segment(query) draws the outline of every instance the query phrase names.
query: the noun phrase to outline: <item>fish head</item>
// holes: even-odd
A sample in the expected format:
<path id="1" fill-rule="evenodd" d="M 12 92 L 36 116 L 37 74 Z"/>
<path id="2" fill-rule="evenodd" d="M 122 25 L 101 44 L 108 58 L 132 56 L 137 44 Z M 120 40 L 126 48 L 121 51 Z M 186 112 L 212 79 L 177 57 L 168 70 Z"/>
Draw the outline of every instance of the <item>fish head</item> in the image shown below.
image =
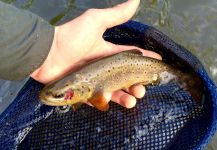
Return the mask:
<path id="1" fill-rule="evenodd" d="M 67 83 L 60 87 L 56 87 L 55 84 L 47 86 L 44 88 L 42 90 L 39 95 L 41 102 L 47 105 L 55 106 L 59 106 L 72 105 L 78 103 L 85 102 L 92 96 L 93 90 L 89 84 L 85 83 L 81 83 L 78 85 L 73 85 Z"/>

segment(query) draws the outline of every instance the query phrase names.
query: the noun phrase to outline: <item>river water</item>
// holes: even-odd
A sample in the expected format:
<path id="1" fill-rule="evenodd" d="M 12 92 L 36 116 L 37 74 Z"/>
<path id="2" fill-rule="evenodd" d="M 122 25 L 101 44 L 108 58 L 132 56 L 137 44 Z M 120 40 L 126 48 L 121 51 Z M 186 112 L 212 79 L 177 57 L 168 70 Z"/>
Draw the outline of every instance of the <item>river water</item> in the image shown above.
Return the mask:
<path id="1" fill-rule="evenodd" d="M 153 26 L 172 38 L 173 40 L 182 45 L 188 49 L 199 58 L 204 65 L 207 70 L 215 81 L 217 84 L 217 14 L 217 1 L 215 0 L 146 0 L 141 0 L 141 3 L 139 9 L 133 19 Z M 121 2 L 124 0 L 118 0 L 114 1 L 110 0 L 45 0 L 1 0 L 5 2 L 10 3 L 18 7 L 29 10 L 37 14 L 53 24 L 60 24 L 65 22 L 76 17 L 82 13 L 86 10 L 90 8 L 104 8 L 112 6 Z M 217 133 L 210 145 L 206 148 L 210 150 L 217 149 Z M 0 112 L 4 109 L 2 108 L 6 103 L 1 105 Z M 16 88 L 18 89 L 22 83 L 19 82 L 19 84 Z M 0 98 L 2 94 L 0 90 Z M 11 86 L 9 85 L 5 84 L 9 87 Z"/>

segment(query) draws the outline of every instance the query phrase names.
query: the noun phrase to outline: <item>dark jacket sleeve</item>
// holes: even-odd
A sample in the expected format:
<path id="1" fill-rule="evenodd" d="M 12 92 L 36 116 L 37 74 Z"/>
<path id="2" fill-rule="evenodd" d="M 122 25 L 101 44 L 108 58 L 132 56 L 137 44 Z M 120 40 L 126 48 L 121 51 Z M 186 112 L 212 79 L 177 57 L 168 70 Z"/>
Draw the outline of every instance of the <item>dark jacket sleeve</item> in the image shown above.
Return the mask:
<path id="1" fill-rule="evenodd" d="M 37 16 L 30 12 L 16 8 L 13 6 L 4 3 L 0 1 L 0 78 L 4 79 L 13 80 L 18 80 L 22 79 L 26 77 L 41 65 L 47 56 L 49 52 L 52 43 L 54 32 L 54 27 L 44 20 L 38 16 Z"/>

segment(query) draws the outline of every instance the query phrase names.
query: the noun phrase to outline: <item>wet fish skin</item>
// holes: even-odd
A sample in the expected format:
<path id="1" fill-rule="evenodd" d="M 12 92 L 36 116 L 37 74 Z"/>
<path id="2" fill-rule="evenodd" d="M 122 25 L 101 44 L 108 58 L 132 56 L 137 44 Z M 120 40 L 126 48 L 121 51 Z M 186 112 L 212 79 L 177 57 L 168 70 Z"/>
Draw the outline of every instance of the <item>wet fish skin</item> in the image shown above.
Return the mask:
<path id="1" fill-rule="evenodd" d="M 108 104 L 102 94 L 104 92 L 112 92 L 120 89 L 127 88 L 135 84 L 142 83 L 143 85 L 147 85 L 158 81 L 165 80 L 165 73 L 173 76 L 172 80 L 177 79 L 181 81 L 182 76 L 184 77 L 183 73 L 175 69 L 159 60 L 143 56 L 140 54 L 130 51 L 126 51 L 103 59 L 92 63 L 84 67 L 78 71 L 71 74 L 61 80 L 57 81 L 57 82 L 47 86 L 40 92 L 40 98 L 43 103 L 49 105 L 56 106 L 73 105 L 78 103 L 82 103 L 89 102 L 94 105 L 98 109 L 103 111 L 108 109 Z"/>

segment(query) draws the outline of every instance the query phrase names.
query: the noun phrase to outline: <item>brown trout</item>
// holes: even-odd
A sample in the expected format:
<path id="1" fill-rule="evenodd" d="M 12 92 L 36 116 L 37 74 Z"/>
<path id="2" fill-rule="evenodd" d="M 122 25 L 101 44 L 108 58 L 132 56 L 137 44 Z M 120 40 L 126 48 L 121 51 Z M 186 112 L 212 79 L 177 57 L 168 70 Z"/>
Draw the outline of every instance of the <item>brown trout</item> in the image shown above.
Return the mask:
<path id="1" fill-rule="evenodd" d="M 201 82 L 198 77 L 194 74 L 185 74 L 164 63 L 160 60 L 155 59 L 143 56 L 135 51 L 127 51 L 107 57 L 95 62 L 89 64 L 76 72 L 74 72 L 66 77 L 50 85 L 47 85 L 40 93 L 40 98 L 42 102 L 47 105 L 58 106 L 73 105 L 75 104 L 88 102 L 95 106 L 98 109 L 103 111 L 108 110 L 109 106 L 108 103 L 103 96 L 103 92 L 112 92 L 121 89 L 127 88 L 135 84 L 140 83 L 144 85 L 148 85 L 154 83 L 159 82 L 159 84 L 164 84 L 174 80 L 180 83 L 186 90 L 190 92 L 191 96 L 195 99 L 199 99 L 201 96 L 200 92 L 201 90 Z"/>

